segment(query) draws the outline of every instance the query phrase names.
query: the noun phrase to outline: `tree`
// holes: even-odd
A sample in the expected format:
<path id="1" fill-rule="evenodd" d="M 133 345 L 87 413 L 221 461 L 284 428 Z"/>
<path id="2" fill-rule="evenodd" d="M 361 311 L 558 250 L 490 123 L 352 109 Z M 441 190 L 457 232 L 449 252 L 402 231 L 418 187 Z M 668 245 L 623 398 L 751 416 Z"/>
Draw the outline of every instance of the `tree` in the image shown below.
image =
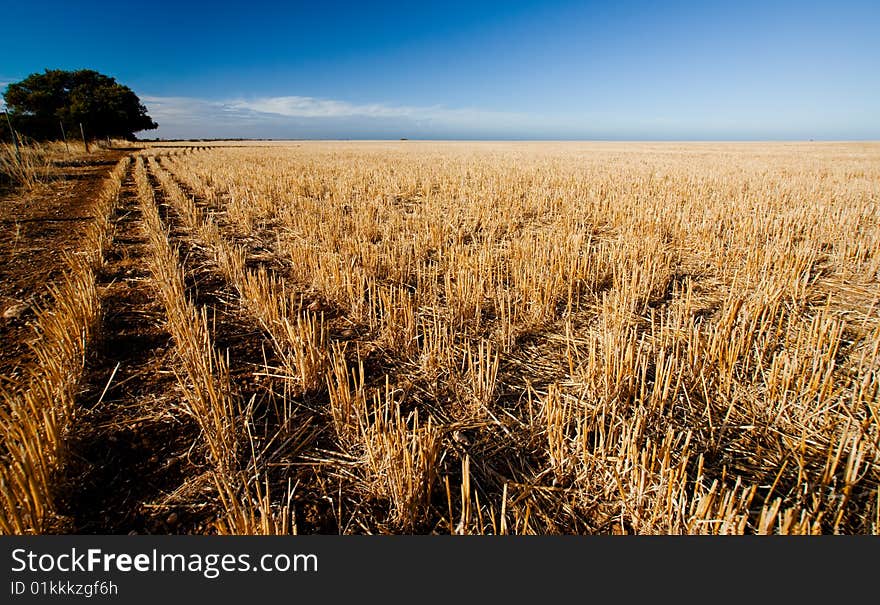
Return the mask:
<path id="1" fill-rule="evenodd" d="M 38 139 L 60 139 L 60 122 L 68 133 L 79 133 L 79 123 L 83 124 L 88 138 L 116 137 L 134 139 L 134 132 L 158 128 L 152 119 L 138 97 L 130 88 L 119 83 L 113 78 L 91 70 L 64 71 L 47 69 L 44 73 L 36 73 L 7 87 L 4 97 L 14 127 L 23 134 Z"/>

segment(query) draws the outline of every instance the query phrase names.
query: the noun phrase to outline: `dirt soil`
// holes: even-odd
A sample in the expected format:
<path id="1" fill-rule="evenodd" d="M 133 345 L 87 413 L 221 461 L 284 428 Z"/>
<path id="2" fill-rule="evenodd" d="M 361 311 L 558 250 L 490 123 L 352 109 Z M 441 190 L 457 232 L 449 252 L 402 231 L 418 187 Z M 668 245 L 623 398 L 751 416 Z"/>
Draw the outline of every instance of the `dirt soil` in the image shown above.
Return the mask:
<path id="1" fill-rule="evenodd" d="M 58 533 L 97 534 L 206 533 L 204 524 L 211 511 L 210 504 L 198 497 L 199 481 L 208 467 L 193 444 L 198 441 L 198 427 L 179 405 L 182 398 L 175 373 L 174 344 L 163 323 L 164 310 L 156 297 L 148 267 L 149 249 L 130 169 L 123 182 L 119 203 L 113 216 L 114 236 L 96 280 L 102 313 L 96 340 L 90 343 L 77 400 L 78 419 L 67 438 L 71 457 L 59 482 L 58 509 L 63 518 Z"/>
<path id="2" fill-rule="evenodd" d="M 100 312 L 92 343 L 88 343 L 83 374 L 79 379 L 75 404 L 76 416 L 66 435 L 67 459 L 56 480 L 55 518 L 48 533 L 99 534 L 213 534 L 218 510 L 211 473 L 196 423 L 186 412 L 174 342 L 165 325 L 165 312 L 157 296 L 149 265 L 150 250 L 131 167 L 123 177 L 119 200 L 113 213 L 111 242 L 95 275 Z M 37 310 L 52 306 L 50 283 L 66 274 L 66 255 L 78 252 L 93 215 L 95 202 L 108 174 L 127 151 L 109 151 L 94 154 L 83 162 L 60 166 L 55 180 L 35 191 L 0 191 L 0 387 L 23 388 L 22 379 L 34 361 L 31 347 Z M 280 364 L 259 325 L 246 314 L 234 288 L 218 273 L 211 259 L 183 225 L 151 170 L 147 170 L 158 208 L 173 245 L 180 250 L 188 296 L 197 306 L 209 308 L 211 342 L 232 361 L 231 381 L 236 398 L 254 409 L 254 443 L 262 444 L 262 435 L 274 434 L 279 422 L 278 395 L 284 391 L 283 380 L 267 375 L 266 369 Z M 337 523 L 310 466 L 292 467 L 292 460 L 274 458 L 269 464 L 287 479 L 293 477 L 298 487 L 294 502 L 297 527 L 309 533 L 336 533 Z M 309 405 L 294 422 L 310 425 Z M 317 439 L 318 430 L 306 439 Z"/>
<path id="3" fill-rule="evenodd" d="M 36 310 L 48 302 L 48 284 L 63 275 L 65 267 L 65 255 L 77 250 L 89 224 L 93 220 L 92 211 L 105 178 L 127 150 L 104 150 L 57 166 L 51 182 L 29 191 L 9 188 L 0 189 L 0 387 L 11 387 L 18 383 L 32 357 L 29 345 L 34 337 L 32 323 Z"/>

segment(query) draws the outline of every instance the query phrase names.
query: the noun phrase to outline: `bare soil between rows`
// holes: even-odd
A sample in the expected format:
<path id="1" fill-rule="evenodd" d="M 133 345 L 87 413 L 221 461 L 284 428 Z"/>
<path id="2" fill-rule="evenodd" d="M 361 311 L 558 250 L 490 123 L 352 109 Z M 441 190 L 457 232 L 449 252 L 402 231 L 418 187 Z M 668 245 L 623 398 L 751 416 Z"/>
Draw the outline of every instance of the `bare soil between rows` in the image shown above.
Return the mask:
<path id="1" fill-rule="evenodd" d="M 31 190 L 17 189 L 0 189 L 0 367 L 1 387 L 9 388 L 15 385 L 33 359 L 29 344 L 34 337 L 32 323 L 36 310 L 50 303 L 47 285 L 64 274 L 66 266 L 65 255 L 77 252 L 88 227 L 94 219 L 93 209 L 106 177 L 128 150 L 104 150 L 87 156 L 76 162 L 63 163 L 57 167 L 51 182 Z"/>
<path id="2" fill-rule="evenodd" d="M 149 245 L 141 226 L 141 214 L 130 172 L 124 182 L 114 218 L 115 235 L 97 280 L 102 316 L 96 341 L 90 344 L 77 402 L 78 420 L 71 429 L 68 446 L 71 456 L 60 485 L 58 506 L 65 522 L 64 532 L 102 534 L 155 534 L 203 532 L 212 508 L 210 501 L 193 502 L 200 486 L 187 484 L 188 478 L 201 476 L 207 465 L 193 445 L 198 439 L 197 425 L 180 409 L 172 339 L 164 327 L 162 307 L 155 298 L 148 267 Z"/>

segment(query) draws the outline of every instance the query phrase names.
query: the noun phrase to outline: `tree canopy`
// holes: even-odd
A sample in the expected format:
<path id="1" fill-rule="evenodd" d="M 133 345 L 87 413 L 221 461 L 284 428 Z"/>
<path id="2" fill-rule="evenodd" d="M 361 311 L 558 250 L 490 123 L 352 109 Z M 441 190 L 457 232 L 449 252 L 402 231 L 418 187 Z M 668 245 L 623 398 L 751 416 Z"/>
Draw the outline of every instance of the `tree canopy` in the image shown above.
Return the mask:
<path id="1" fill-rule="evenodd" d="M 115 79 L 92 70 L 63 71 L 47 69 L 44 73 L 36 73 L 7 87 L 4 97 L 14 128 L 27 136 L 39 139 L 58 139 L 61 135 L 59 123 L 63 123 L 66 132 L 79 134 L 79 124 L 83 124 L 87 138 L 116 137 L 134 139 L 134 132 L 158 128 L 136 94 L 128 87 L 119 83 Z"/>

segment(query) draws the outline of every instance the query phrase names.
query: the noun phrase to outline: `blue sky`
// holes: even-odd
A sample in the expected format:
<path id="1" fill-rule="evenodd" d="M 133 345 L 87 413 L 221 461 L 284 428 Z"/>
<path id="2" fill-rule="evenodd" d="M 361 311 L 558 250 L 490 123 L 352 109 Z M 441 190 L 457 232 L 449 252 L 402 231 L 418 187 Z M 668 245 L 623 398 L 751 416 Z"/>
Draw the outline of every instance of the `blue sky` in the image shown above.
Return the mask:
<path id="1" fill-rule="evenodd" d="M 148 137 L 370 138 L 683 139 L 880 139 L 880 1 L 780 2 L 665 2 L 622 0 L 617 2 L 477 1 L 352 3 L 335 1 L 295 3 L 262 2 L 81 2 L 12 2 L 2 10 L 6 26 L 0 39 L 0 86 L 46 68 L 94 68 L 130 86 L 145 102 L 161 129 L 142 134 Z"/>

